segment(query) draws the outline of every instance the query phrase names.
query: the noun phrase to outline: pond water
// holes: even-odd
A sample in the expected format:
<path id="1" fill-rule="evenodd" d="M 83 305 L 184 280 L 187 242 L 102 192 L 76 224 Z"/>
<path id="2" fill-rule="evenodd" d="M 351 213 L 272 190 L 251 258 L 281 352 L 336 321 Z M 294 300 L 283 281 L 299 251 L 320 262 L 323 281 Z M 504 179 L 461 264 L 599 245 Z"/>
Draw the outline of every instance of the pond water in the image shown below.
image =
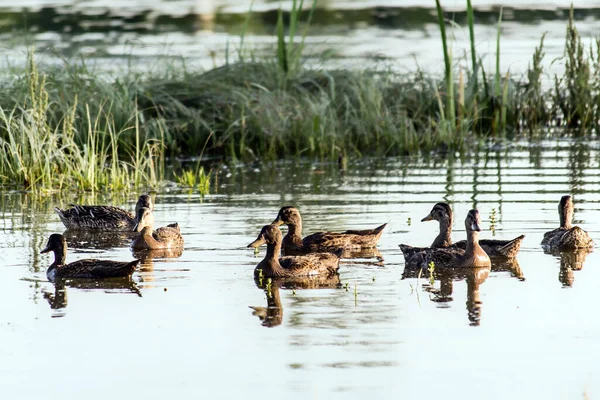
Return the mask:
<path id="1" fill-rule="evenodd" d="M 208 196 L 176 192 L 156 193 L 156 225 L 179 221 L 187 245 L 179 258 L 145 259 L 130 281 L 70 284 L 56 287 L 44 276 L 51 257 L 39 254 L 50 234 L 65 230 L 52 208 L 83 200 L 72 194 L 34 199 L 28 194 L 4 191 L 0 196 L 1 244 L 0 290 L 4 297 L 0 322 L 0 387 L 7 398 L 187 398 L 197 394 L 215 398 L 263 398 L 285 393 L 286 398 L 378 398 L 436 396 L 447 398 L 592 398 L 599 394 L 600 321 L 597 316 L 598 251 L 571 260 L 544 253 L 539 244 L 544 232 L 558 226 L 557 203 L 563 194 L 573 193 L 576 207 L 575 222 L 600 241 L 599 146 L 569 141 L 498 147 L 460 157 L 451 154 L 419 158 L 349 160 L 345 172 L 334 164 L 289 160 L 273 164 L 214 168 L 216 180 Z M 303 212 L 305 233 L 326 229 L 369 228 L 388 222 L 378 248 L 385 261 L 371 259 L 342 260 L 338 281 L 308 283 L 308 287 L 260 289 L 253 279 L 253 269 L 265 252 L 256 255 L 245 246 L 255 239 L 261 227 L 274 219 L 280 206 L 294 204 Z M 419 222 L 437 201 L 451 202 L 455 215 L 453 239 L 464 239 L 464 218 L 469 208 L 478 207 L 484 220 L 482 237 L 493 238 L 492 218 L 497 239 L 526 235 L 515 265 L 494 267 L 491 272 L 446 278 L 439 276 L 431 283 L 426 276 L 404 275 L 404 261 L 397 244 L 429 245 L 438 231 L 436 222 Z M 91 258 L 130 260 L 133 254 L 125 245 L 100 249 L 86 237 L 70 236 L 68 260 Z M 118 205 L 132 209 L 137 195 L 111 200 Z M 99 196 L 99 203 L 112 201 Z"/>
<path id="2" fill-rule="evenodd" d="M 231 60 L 236 59 L 247 12 L 252 4 L 253 15 L 247 26 L 244 48 L 258 55 L 274 55 L 276 11 L 280 4 L 289 11 L 292 1 L 246 0 L 131 0 L 115 2 L 108 0 L 85 1 L 67 0 L 4 0 L 0 6 L 0 58 L 2 64 L 23 65 L 27 53 L 32 46 L 49 61 L 62 62 L 55 56 L 77 59 L 83 55 L 88 64 L 111 70 L 133 66 L 142 70 L 154 68 L 158 60 L 184 59 L 188 67 L 210 68 L 225 63 L 228 53 Z M 358 68 L 373 67 L 393 68 L 398 71 L 415 71 L 417 66 L 436 74 L 442 74 L 443 56 L 434 0 L 320 0 L 306 42 L 305 56 L 307 63 L 327 68 L 352 67 Z M 544 66 L 556 72 L 562 71 L 563 62 L 555 60 L 563 55 L 569 3 L 555 0 L 521 2 L 517 1 L 474 0 L 477 50 L 489 72 L 495 70 L 497 23 L 501 6 L 504 6 L 501 42 L 501 69 L 519 75 L 526 70 L 542 34 L 546 33 Z M 468 31 L 466 27 L 466 0 L 449 0 L 441 2 L 447 11 L 447 19 L 457 22 L 449 30 L 455 58 L 463 57 L 469 48 Z M 577 28 L 587 44 L 591 45 L 596 34 L 600 10 L 596 1 L 580 0 L 572 2 L 576 10 Z"/>

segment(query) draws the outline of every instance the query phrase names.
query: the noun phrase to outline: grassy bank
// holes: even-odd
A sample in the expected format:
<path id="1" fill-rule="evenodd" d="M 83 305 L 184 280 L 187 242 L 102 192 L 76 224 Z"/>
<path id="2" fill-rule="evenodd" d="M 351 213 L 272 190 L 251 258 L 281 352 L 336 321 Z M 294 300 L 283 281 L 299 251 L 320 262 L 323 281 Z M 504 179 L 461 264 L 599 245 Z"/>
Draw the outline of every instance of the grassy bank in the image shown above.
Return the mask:
<path id="1" fill-rule="evenodd" d="M 241 58 L 209 71 L 192 71 L 181 62 L 150 73 L 128 72 L 113 76 L 88 69 L 83 62 L 64 62 L 57 66 L 36 65 L 33 55 L 24 69 L 1 72 L 0 80 L 0 184 L 36 189 L 125 190 L 158 185 L 164 177 L 164 157 L 210 155 L 246 160 L 299 156 L 333 158 L 339 155 L 395 155 L 440 149 L 461 151 L 488 138 L 508 138 L 545 134 L 553 127 L 551 134 L 595 135 L 600 119 L 600 39 L 591 47 L 583 44 L 571 18 L 566 28 L 564 76 L 555 76 L 551 89 L 542 87 L 543 36 L 525 74 L 517 77 L 499 69 L 501 50 L 501 14 L 498 21 L 496 70 L 486 71 L 475 48 L 476 36 L 472 6 L 467 0 L 467 16 L 472 45 L 469 58 L 453 59 L 446 33 L 447 17 L 437 0 L 441 37 L 444 47 L 445 67 L 438 78 L 419 71 L 402 75 L 390 71 L 313 69 L 303 66 L 304 39 L 313 11 L 304 14 L 307 21 L 300 25 L 300 4 L 296 4 L 286 19 L 280 14 L 276 32 L 278 40 L 273 57 L 268 59 Z M 182 171 L 176 181 L 187 186 L 206 184 L 206 175 L 198 166 L 192 171 Z"/>

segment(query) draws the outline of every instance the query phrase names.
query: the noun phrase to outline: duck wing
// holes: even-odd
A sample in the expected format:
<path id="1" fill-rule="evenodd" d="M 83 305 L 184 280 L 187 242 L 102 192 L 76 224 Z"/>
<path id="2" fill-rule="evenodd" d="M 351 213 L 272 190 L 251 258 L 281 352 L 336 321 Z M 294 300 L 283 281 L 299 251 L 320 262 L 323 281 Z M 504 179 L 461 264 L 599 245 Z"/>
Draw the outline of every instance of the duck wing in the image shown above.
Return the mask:
<path id="1" fill-rule="evenodd" d="M 307 236 L 302 240 L 303 246 L 311 251 L 331 251 L 342 248 L 362 248 L 375 247 L 383 231 L 383 228 L 388 224 L 384 224 L 374 229 L 364 230 L 349 230 L 341 233 L 331 232 L 318 232 Z"/>
<path id="2" fill-rule="evenodd" d="M 172 224 L 165 227 L 158 228 L 153 232 L 153 236 L 156 241 L 164 243 L 171 243 L 171 247 L 183 247 L 184 242 L 180 232 L 178 224 Z"/>
<path id="3" fill-rule="evenodd" d="M 339 268 L 340 254 L 326 253 L 313 253 L 302 256 L 290 256 L 282 257 L 278 260 L 280 264 L 290 276 L 308 276 L 325 274 L 329 276 L 335 274 Z"/>
<path id="4" fill-rule="evenodd" d="M 109 230 L 127 230 L 132 228 L 135 224 L 135 220 L 133 215 L 127 211 L 117 207 L 111 206 L 98 206 L 70 205 L 71 208 L 63 210 L 57 207 L 53 208 L 67 229 L 86 229 Z"/>
<path id="5" fill-rule="evenodd" d="M 433 262 L 436 268 L 451 267 L 455 265 L 464 255 L 464 250 L 456 248 L 428 248 L 416 253 L 407 261 L 405 261 L 405 265 L 412 268 L 428 268 L 431 262 Z"/>
<path id="6" fill-rule="evenodd" d="M 490 257 L 495 257 L 514 258 L 518 252 L 525 235 L 521 235 L 511 240 L 479 239 L 479 244 L 488 255 Z M 465 250 L 467 245 L 467 240 L 462 240 L 455 243 L 451 246 Z"/>
<path id="7" fill-rule="evenodd" d="M 98 278 L 96 279 L 115 277 L 123 277 L 131 275 L 140 261 L 136 260 L 129 262 L 123 262 L 106 260 L 87 259 L 83 260 L 79 260 L 57 268 L 56 273 L 57 277 L 70 278 Z"/>
<path id="8" fill-rule="evenodd" d="M 569 250 L 573 250 L 581 248 L 588 248 L 593 247 L 594 243 L 593 241 L 587 232 L 581 228 L 577 226 L 567 229 L 558 242 L 554 246 L 562 249 Z"/>
<path id="9" fill-rule="evenodd" d="M 425 247 L 414 247 L 409 245 L 401 244 L 399 246 L 404 256 L 405 263 L 406 262 L 410 259 L 416 254 L 420 252 L 427 250 L 431 248 Z"/>
<path id="10" fill-rule="evenodd" d="M 543 238 L 541 244 L 545 246 L 552 246 L 556 245 L 567 231 L 565 228 L 560 227 L 553 230 L 549 231 L 545 233 Z"/>

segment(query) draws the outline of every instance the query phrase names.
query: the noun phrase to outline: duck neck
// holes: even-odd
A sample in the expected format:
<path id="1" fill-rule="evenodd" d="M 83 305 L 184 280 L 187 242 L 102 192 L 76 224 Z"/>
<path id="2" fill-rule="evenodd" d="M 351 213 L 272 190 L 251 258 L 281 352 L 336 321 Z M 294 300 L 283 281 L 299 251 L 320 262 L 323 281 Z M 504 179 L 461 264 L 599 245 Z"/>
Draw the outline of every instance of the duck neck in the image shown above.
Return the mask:
<path id="1" fill-rule="evenodd" d="M 292 240 L 292 242 L 297 243 L 302 241 L 302 221 L 299 219 L 286 225 L 289 227 L 288 228 L 288 232 L 286 236 Z"/>
<path id="2" fill-rule="evenodd" d="M 281 242 L 278 241 L 277 243 L 269 244 L 267 245 L 267 249 L 265 259 L 269 268 L 274 275 L 280 275 L 284 270 L 279 262 L 279 258 L 281 253 Z"/>
<path id="3" fill-rule="evenodd" d="M 467 233 L 467 246 L 465 252 L 465 254 L 472 254 L 476 251 L 474 250 L 480 247 L 478 242 L 479 240 L 479 232 L 470 230 L 468 230 Z"/>
<path id="4" fill-rule="evenodd" d="M 572 221 L 573 213 L 567 208 L 569 207 L 564 207 L 561 209 L 560 216 L 560 227 L 566 229 L 571 229 L 572 225 Z"/>
<path id="5" fill-rule="evenodd" d="M 60 247 L 53 250 L 54 256 L 54 261 L 50 268 L 51 269 L 61 265 L 64 265 L 66 261 L 66 254 L 67 252 L 65 247 Z"/>
<path id="6" fill-rule="evenodd" d="M 446 219 L 439 220 L 439 228 L 440 232 L 430 247 L 435 248 L 440 248 L 447 247 L 452 245 L 451 233 L 452 229 L 451 225 L 451 221 Z"/>

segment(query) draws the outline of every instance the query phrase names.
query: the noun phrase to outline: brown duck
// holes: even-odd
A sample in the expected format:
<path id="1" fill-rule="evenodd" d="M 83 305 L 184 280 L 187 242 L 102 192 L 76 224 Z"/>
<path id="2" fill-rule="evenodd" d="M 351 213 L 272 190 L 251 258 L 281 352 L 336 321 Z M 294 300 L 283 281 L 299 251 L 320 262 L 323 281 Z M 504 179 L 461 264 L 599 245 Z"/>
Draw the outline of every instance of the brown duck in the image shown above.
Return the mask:
<path id="1" fill-rule="evenodd" d="M 406 266 L 416 268 L 416 267 L 427 268 L 432 261 L 436 268 L 451 267 L 490 267 L 491 263 L 490 258 L 479 244 L 478 236 L 481 229 L 481 222 L 478 210 L 473 209 L 469 211 L 465 220 L 465 226 L 467 234 L 466 248 L 464 250 L 456 247 L 438 248 L 426 248 L 420 251 L 414 253 L 406 260 L 407 253 L 404 249 Z M 400 245 L 402 250 L 404 245 Z"/>
<path id="2" fill-rule="evenodd" d="M 80 230 L 120 231 L 131 231 L 137 222 L 134 215 L 127 211 L 117 207 L 112 206 L 96 205 L 89 206 L 85 205 L 74 205 L 70 204 L 71 208 L 63 210 L 57 207 L 53 208 L 67 229 Z M 151 196 L 147 194 L 143 194 L 139 198 L 136 204 L 135 213 L 142 207 L 146 207 L 153 211 L 154 205 Z"/>
<path id="3" fill-rule="evenodd" d="M 588 248 L 593 247 L 594 243 L 588 233 L 578 226 L 572 226 L 572 222 L 574 211 L 574 204 L 570 195 L 565 195 L 560 200 L 558 208 L 559 213 L 560 227 L 545 233 L 541 244 L 546 247 L 561 250 L 572 250 L 580 248 Z"/>
<path id="4" fill-rule="evenodd" d="M 432 243 L 431 248 L 446 248 L 451 247 L 465 250 L 467 246 L 467 241 L 463 240 L 453 244 L 451 238 L 453 215 L 452 211 L 449 205 L 443 201 L 434 205 L 429 214 L 421 220 L 422 222 L 435 220 L 439 222 L 439 233 Z M 508 259 L 515 258 L 520 248 L 522 242 L 525 236 L 521 235 L 511 240 L 505 240 L 483 239 L 479 241 L 479 244 L 488 255 L 493 258 L 506 258 Z M 427 249 L 422 247 L 414 247 L 407 245 L 401 245 L 402 252 L 404 253 L 405 261 L 416 253 Z"/>
<path id="5" fill-rule="evenodd" d="M 50 281 L 54 281 L 58 278 L 88 278 L 97 279 L 117 277 L 123 277 L 131 275 L 138 264 L 140 260 L 136 260 L 129 262 L 123 262 L 107 260 L 85 259 L 66 264 L 67 246 L 65 238 L 59 234 L 52 234 L 49 239 L 46 246 L 40 253 L 53 252 L 55 260 L 48 268 L 46 272 L 47 276 Z"/>
<path id="6" fill-rule="evenodd" d="M 255 267 L 255 276 L 262 276 L 268 278 L 291 277 L 297 277 L 319 275 L 331 276 L 337 273 L 339 266 L 339 262 L 342 250 L 340 250 L 336 253 L 313 253 L 302 256 L 292 256 L 280 257 L 282 242 L 282 235 L 280 229 L 273 225 L 268 225 L 263 227 L 256 240 L 248 245 L 248 247 L 257 248 L 263 244 L 267 244 L 267 251 L 264 259 Z"/>
<path id="7" fill-rule="evenodd" d="M 131 247 L 134 250 L 150 250 L 183 248 L 184 244 L 184 240 L 180 233 L 180 229 L 177 223 L 171 224 L 165 227 L 159 228 L 153 232 L 154 217 L 151 210 L 145 207 L 141 207 L 137 212 L 137 219 L 139 222 L 134 226 L 133 231 L 141 233 L 133 239 Z"/>
<path id="8" fill-rule="evenodd" d="M 307 254 L 315 252 L 335 252 L 340 249 L 349 250 L 356 250 L 372 248 L 376 247 L 377 243 L 381 236 L 383 230 L 387 224 L 384 224 L 374 229 L 362 230 L 349 230 L 341 233 L 327 232 L 318 232 L 302 238 L 302 219 L 298 210 L 290 206 L 280 208 L 277 218 L 271 223 L 276 226 L 284 224 L 288 225 L 288 232 L 283 239 L 283 253 L 286 255 L 298 255 Z"/>

